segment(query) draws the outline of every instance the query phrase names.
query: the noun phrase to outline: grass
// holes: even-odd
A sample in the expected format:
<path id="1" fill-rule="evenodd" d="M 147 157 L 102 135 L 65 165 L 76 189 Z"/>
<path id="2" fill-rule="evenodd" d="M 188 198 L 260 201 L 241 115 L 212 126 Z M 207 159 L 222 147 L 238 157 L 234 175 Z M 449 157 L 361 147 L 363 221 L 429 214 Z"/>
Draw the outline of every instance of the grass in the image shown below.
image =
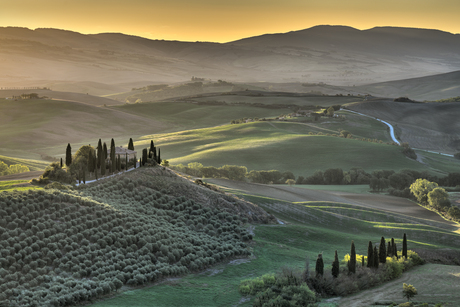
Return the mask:
<path id="1" fill-rule="evenodd" d="M 413 160 L 407 159 L 401 152 L 401 148 L 397 146 L 327 136 L 309 135 L 312 129 L 310 126 L 296 123 L 282 122 L 257 122 L 245 124 L 223 126 L 211 128 L 185 131 L 174 133 L 144 136 L 144 141 L 135 142 L 136 148 L 147 147 L 151 139 L 156 139 L 155 144 L 161 148 L 162 157 L 169 160 L 172 164 L 199 162 L 205 165 L 218 167 L 226 164 L 235 165 L 244 165 L 250 170 L 265 170 L 276 169 L 282 171 L 290 171 L 297 175 L 307 176 L 312 174 L 317 170 L 325 170 L 329 168 L 341 168 L 347 171 L 354 167 L 362 168 L 367 172 L 383 169 L 391 169 L 396 171 L 404 169 L 427 170 L 425 166 Z"/>
<path id="2" fill-rule="evenodd" d="M 295 187 L 303 188 L 308 189 L 314 190 L 329 191 L 346 192 L 351 193 L 364 194 L 368 194 L 370 190 L 369 185 L 315 185 L 297 185 L 296 183 Z"/>
<path id="3" fill-rule="evenodd" d="M 8 165 L 19 164 L 25 165 L 29 167 L 30 171 L 40 171 L 45 169 L 50 163 L 51 162 L 36 160 L 26 159 L 14 158 L 0 155 L 0 161 L 2 161 L 6 164 Z"/>
<path id="4" fill-rule="evenodd" d="M 153 103 L 127 104 L 120 106 L 112 107 L 113 109 L 165 122 L 174 127 L 172 130 L 176 131 L 215 126 L 219 125 L 228 124 L 233 120 L 246 117 L 250 118 L 257 117 L 261 118 L 277 116 L 284 113 L 293 112 L 289 109 L 269 109 L 250 106 L 233 106 L 211 105 L 199 105 L 190 103 L 176 102 L 155 102 Z"/>
<path id="5" fill-rule="evenodd" d="M 22 186 L 21 184 L 27 183 L 30 181 L 28 180 L 14 180 L 10 181 L 0 181 L 0 191 L 10 191 L 15 190 L 20 191 L 24 191 L 32 189 L 40 189 L 40 187 L 32 185 Z"/>
<path id="6" fill-rule="evenodd" d="M 455 158 L 434 153 L 427 152 L 419 150 L 417 150 L 416 153 L 426 165 L 433 169 L 443 170 L 447 170 L 450 172 L 460 172 L 460 160 Z"/>
<path id="7" fill-rule="evenodd" d="M 313 203 L 293 204 L 257 196 L 239 195 L 260 205 L 288 224 L 282 225 L 256 225 L 253 249 L 255 258 L 247 259 L 251 261 L 235 265 L 229 264 L 216 266 L 200 274 L 191 274 L 181 279 L 167 281 L 152 287 L 126 292 L 117 297 L 93 304 L 97 307 L 126 306 L 140 307 L 150 306 L 252 306 L 252 300 L 241 296 L 237 290 L 240 281 L 280 270 L 283 265 L 303 269 L 306 257 L 310 259 L 310 268 L 314 270 L 314 260 L 319 252 L 323 252 L 326 270 L 330 270 L 333 259 L 334 251 L 338 249 L 339 259 L 349 252 L 351 240 L 355 242 L 358 254 L 366 254 L 368 241 L 379 242 L 381 235 L 388 239 L 394 236 L 400 250 L 404 231 L 408 236 L 409 248 L 423 247 L 428 248 L 456 248 L 460 236 L 436 227 L 424 226 L 419 225 L 416 219 L 411 221 L 405 216 L 338 203 Z M 455 284 L 450 284 L 445 292 L 454 291 Z"/>

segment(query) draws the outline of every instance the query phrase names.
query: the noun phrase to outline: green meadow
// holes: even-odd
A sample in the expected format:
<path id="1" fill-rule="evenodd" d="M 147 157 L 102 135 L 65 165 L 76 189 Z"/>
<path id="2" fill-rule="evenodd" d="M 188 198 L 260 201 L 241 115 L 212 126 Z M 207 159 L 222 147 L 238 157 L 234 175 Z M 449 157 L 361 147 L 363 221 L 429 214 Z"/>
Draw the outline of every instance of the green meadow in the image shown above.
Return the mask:
<path id="1" fill-rule="evenodd" d="M 167 159 L 173 164 L 197 162 L 207 166 L 238 165 L 246 166 L 250 170 L 266 170 L 275 169 L 281 171 L 290 171 L 297 175 L 307 176 L 312 174 L 317 170 L 324 170 L 330 168 L 340 168 L 347 170 L 356 167 L 361 168 L 368 172 L 375 170 L 388 169 L 398 171 L 404 169 L 427 170 L 426 166 L 408 158 L 403 155 L 399 146 L 390 145 L 324 135 L 312 135 L 308 133 L 318 130 L 308 125 L 286 122 L 256 122 L 244 124 L 223 126 L 211 128 L 192 130 L 166 134 L 149 135 L 134 144 L 138 147 L 147 147 L 152 138 L 161 149 L 163 158 Z"/>
<path id="2" fill-rule="evenodd" d="M 31 171 L 39 171 L 43 170 L 48 166 L 50 162 L 37 160 L 27 159 L 14 158 L 0 155 L 0 161 L 1 161 L 8 165 L 21 164 L 27 166 L 30 170 Z"/>

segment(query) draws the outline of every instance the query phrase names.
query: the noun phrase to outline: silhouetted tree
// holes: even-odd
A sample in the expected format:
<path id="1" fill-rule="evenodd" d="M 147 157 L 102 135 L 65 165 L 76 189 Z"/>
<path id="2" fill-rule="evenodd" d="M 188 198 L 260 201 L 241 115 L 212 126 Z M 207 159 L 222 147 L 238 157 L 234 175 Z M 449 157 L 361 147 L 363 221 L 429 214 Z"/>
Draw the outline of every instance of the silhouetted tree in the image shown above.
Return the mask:
<path id="1" fill-rule="evenodd" d="M 373 257 L 373 266 L 374 268 L 378 268 L 379 266 L 379 254 L 376 246 L 374 246 Z"/>
<path id="2" fill-rule="evenodd" d="M 336 278 L 337 278 L 339 274 L 339 270 L 340 264 L 339 262 L 337 250 L 336 249 L 334 260 L 332 264 L 332 276 Z"/>
<path id="3" fill-rule="evenodd" d="M 147 155 L 148 157 L 147 148 L 144 148 L 142 152 L 142 161 L 141 163 L 143 167 L 147 161 Z"/>
<path id="4" fill-rule="evenodd" d="M 373 248 L 372 243 L 373 242 L 369 241 L 368 248 L 368 253 L 367 257 L 368 261 L 367 263 L 367 267 L 372 268 L 374 266 L 373 259 L 374 259 L 373 252 Z"/>
<path id="5" fill-rule="evenodd" d="M 157 163 L 160 164 L 161 164 L 162 159 L 161 161 L 160 151 L 160 148 L 158 148 L 158 154 Z"/>
<path id="6" fill-rule="evenodd" d="M 60 166 L 62 169 L 63 165 L 63 160 L 64 159 L 60 158 Z"/>
<path id="7" fill-rule="evenodd" d="M 348 268 L 350 273 L 355 273 L 356 271 L 356 253 L 355 248 L 354 241 L 352 241 L 351 246 L 350 259 Z"/>
<path id="8" fill-rule="evenodd" d="M 104 155 L 103 159 L 107 159 L 108 157 L 108 152 L 106 143 L 104 141 L 103 147 L 103 151 Z"/>
<path id="9" fill-rule="evenodd" d="M 317 260 L 316 261 L 316 265 L 315 269 L 316 273 L 316 277 L 323 276 L 324 272 L 324 263 L 322 258 L 322 254 L 318 254 Z"/>
<path id="10" fill-rule="evenodd" d="M 68 143 L 66 150 L 66 160 L 65 162 L 66 166 L 70 166 L 72 162 L 72 156 L 70 143 Z"/>
<path id="11" fill-rule="evenodd" d="M 129 139 L 128 148 L 129 150 L 133 150 L 134 152 L 134 147 L 132 138 Z"/>
<path id="12" fill-rule="evenodd" d="M 407 260 L 407 242 L 406 233 L 404 233 L 403 242 L 402 252 L 402 256 L 406 258 Z"/>
<path id="13" fill-rule="evenodd" d="M 392 249 L 393 249 L 391 245 L 391 243 L 392 242 L 388 241 L 387 246 L 387 257 L 392 257 Z"/>
<path id="14" fill-rule="evenodd" d="M 380 242 L 379 249 L 379 262 L 382 263 L 386 263 L 386 255 L 387 257 L 386 250 L 386 244 L 385 239 L 386 238 L 382 237 Z"/>

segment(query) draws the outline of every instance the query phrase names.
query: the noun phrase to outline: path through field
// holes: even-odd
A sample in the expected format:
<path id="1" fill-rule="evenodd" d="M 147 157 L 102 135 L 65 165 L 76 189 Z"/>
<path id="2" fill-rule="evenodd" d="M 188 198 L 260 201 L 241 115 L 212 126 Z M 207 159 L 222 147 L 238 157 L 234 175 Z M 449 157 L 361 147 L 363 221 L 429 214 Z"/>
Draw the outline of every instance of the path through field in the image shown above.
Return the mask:
<path id="1" fill-rule="evenodd" d="M 332 191 L 325 191 L 306 189 L 293 186 L 279 185 L 268 185 L 240 182 L 223 179 L 206 179 L 208 182 L 231 189 L 239 191 L 246 194 L 262 196 L 281 200 L 291 202 L 322 201 L 343 203 L 392 212 L 447 225 L 454 231 L 459 229 L 458 225 L 445 220 L 435 213 L 426 209 L 407 199 L 392 196 L 376 194 L 362 194 Z"/>

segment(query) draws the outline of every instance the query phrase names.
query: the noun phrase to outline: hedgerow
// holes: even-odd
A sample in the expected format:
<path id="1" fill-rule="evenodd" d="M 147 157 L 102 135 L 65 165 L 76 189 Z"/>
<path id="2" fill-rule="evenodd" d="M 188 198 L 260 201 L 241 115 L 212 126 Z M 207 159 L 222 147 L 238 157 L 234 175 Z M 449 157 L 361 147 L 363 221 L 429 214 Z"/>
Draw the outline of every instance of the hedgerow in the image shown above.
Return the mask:
<path id="1" fill-rule="evenodd" d="M 119 181 L 114 179 L 73 190 L 30 190 L 26 192 L 0 192 L 0 303 L 21 306 L 58 306 L 73 305 L 119 290 L 123 285 L 138 286 L 170 276 L 176 276 L 199 270 L 230 257 L 249 254 L 244 241 L 251 240 L 251 236 L 242 226 L 242 222 L 238 216 L 196 203 L 183 197 L 173 197 L 143 181 L 125 178 Z"/>

